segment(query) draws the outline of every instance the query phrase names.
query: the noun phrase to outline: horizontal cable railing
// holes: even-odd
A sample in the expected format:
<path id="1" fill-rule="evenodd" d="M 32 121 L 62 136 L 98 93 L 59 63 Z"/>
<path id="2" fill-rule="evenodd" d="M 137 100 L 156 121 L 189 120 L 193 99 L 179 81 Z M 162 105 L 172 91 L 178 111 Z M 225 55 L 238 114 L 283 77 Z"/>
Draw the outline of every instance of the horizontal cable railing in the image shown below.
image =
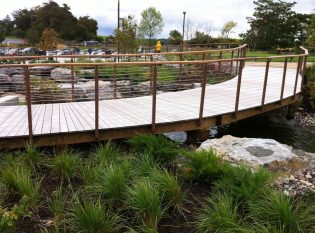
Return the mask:
<path id="1" fill-rule="evenodd" d="M 220 50 L 216 59 L 211 58 L 203 51 L 175 53 L 179 56 L 196 54 L 202 57 L 198 60 L 163 60 L 107 62 L 46 63 L 30 64 L 0 64 L 0 93 L 7 98 L 2 104 L 0 99 L 0 107 L 6 105 L 21 105 L 27 108 L 27 123 L 29 140 L 33 141 L 33 135 L 43 133 L 59 133 L 53 130 L 53 119 L 50 120 L 50 129 L 45 131 L 44 123 L 39 120 L 46 117 L 40 115 L 41 108 L 45 108 L 46 114 L 54 110 L 54 104 L 58 104 L 58 118 L 71 118 L 74 123 L 78 117 L 77 124 L 81 123 L 82 129 L 77 125 L 72 126 L 79 131 L 87 129 L 95 130 L 95 137 L 99 138 L 99 130 L 115 124 L 115 119 L 106 120 L 106 115 L 121 113 L 116 116 L 126 127 L 135 124 L 147 124 L 151 125 L 152 132 L 155 132 L 156 124 L 161 123 L 191 119 L 197 119 L 201 128 L 205 117 L 222 113 L 233 112 L 237 116 L 239 111 L 258 106 L 262 108 L 268 103 L 280 101 L 289 97 L 295 98 L 301 89 L 308 51 L 301 47 L 301 54 L 295 55 L 260 57 L 246 57 L 246 46 L 242 46 L 235 50 Z M 256 61 L 264 61 L 264 66 L 245 66 L 245 62 Z M 272 61 L 279 58 L 285 59 L 277 69 L 272 66 Z M 298 63 L 288 63 L 289 58 L 298 58 Z M 169 53 L 162 53 L 158 56 L 173 56 Z M 90 119 L 80 123 L 80 117 Z M 223 55 L 225 51 L 231 52 L 228 57 Z M 79 108 L 89 112 L 86 116 Z M 107 108 L 107 104 L 112 104 L 111 108 Z M 60 112 L 66 113 L 61 117 Z M 131 105 L 134 109 L 128 109 Z M 143 116 L 143 121 L 139 117 Z"/>

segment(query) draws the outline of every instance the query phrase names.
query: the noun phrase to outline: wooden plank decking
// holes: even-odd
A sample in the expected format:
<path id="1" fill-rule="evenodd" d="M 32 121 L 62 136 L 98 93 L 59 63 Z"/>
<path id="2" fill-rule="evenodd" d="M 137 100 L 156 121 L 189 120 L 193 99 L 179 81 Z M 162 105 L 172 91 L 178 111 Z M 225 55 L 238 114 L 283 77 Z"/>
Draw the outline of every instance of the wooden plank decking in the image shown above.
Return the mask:
<path id="1" fill-rule="evenodd" d="M 90 131 L 95 129 L 95 105 L 94 101 L 81 102 L 61 103 L 50 104 L 32 105 L 33 127 L 33 132 L 34 136 L 63 133 L 69 133 Z M 119 129 L 144 125 L 150 125 L 152 120 L 152 96 L 100 101 L 99 104 L 99 127 L 101 130 L 112 129 Z M 163 93 L 157 95 L 156 124 L 179 122 L 198 119 L 199 115 L 201 88 L 197 88 L 183 91 Z M 237 82 L 237 78 L 215 85 L 207 85 L 206 90 L 203 117 L 209 117 L 234 112 Z M 245 67 L 243 73 L 239 106 L 239 110 L 243 110 L 261 106 L 265 68 L 263 67 Z M 0 106 L 0 140 L 6 139 L 10 137 L 28 136 L 27 106 Z M 269 71 L 265 102 L 267 104 L 279 101 L 280 97 L 283 69 L 271 67 Z M 293 96 L 296 77 L 296 69 L 288 69 L 287 72 L 283 98 L 287 98 Z M 301 77 L 299 76 L 297 87 L 297 93 L 300 93 Z"/>

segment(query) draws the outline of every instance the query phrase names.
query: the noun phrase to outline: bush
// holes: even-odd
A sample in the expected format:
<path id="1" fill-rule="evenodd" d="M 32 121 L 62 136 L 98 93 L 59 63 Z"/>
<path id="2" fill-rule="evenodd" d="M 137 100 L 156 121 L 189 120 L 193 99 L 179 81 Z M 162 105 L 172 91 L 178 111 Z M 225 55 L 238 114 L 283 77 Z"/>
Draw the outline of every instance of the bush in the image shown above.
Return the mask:
<path id="1" fill-rule="evenodd" d="M 315 216 L 311 213 L 313 206 L 309 206 L 307 207 L 298 200 L 294 202 L 287 196 L 282 193 L 274 191 L 265 193 L 265 196 L 254 201 L 249 202 L 249 209 L 251 214 L 256 222 L 265 226 L 269 229 L 280 229 L 287 233 L 310 232 L 314 229 Z"/>
<path id="2" fill-rule="evenodd" d="M 197 151 L 195 152 L 191 152 L 187 153 L 187 162 L 185 165 L 185 170 L 184 168 L 185 175 L 187 178 L 195 182 L 207 184 L 210 184 L 222 176 L 222 170 L 224 166 L 227 166 L 224 161 L 217 156 L 213 151 Z"/>
<path id="3" fill-rule="evenodd" d="M 119 231 L 122 227 L 121 219 L 119 215 L 113 213 L 107 208 L 102 203 L 100 199 L 94 201 L 90 200 L 76 201 L 71 211 L 69 224 L 73 231 L 76 232 L 101 233 L 108 233 L 115 232 Z"/>
<path id="4" fill-rule="evenodd" d="M 144 153 L 148 154 L 154 158 L 154 160 L 158 162 L 163 164 L 171 162 L 175 159 L 179 152 L 179 150 L 176 143 L 173 142 L 167 139 L 165 136 L 161 135 L 137 135 L 129 140 L 129 144 L 130 144 L 133 151 L 139 154 L 143 154 Z"/>
<path id="5" fill-rule="evenodd" d="M 130 188 L 128 194 L 126 201 L 129 208 L 135 213 L 137 217 L 142 223 L 145 228 L 153 231 L 157 231 L 157 225 L 161 219 L 164 211 L 161 206 L 161 203 L 159 193 L 149 181 L 148 179 L 143 179 L 138 181 Z"/>

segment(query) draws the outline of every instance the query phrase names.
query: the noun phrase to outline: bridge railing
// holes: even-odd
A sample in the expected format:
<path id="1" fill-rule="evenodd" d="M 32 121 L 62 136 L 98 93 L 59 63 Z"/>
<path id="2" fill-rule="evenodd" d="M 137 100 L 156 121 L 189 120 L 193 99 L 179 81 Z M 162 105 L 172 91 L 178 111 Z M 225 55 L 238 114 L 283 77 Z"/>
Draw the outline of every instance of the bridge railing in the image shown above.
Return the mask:
<path id="1" fill-rule="evenodd" d="M 199 127 L 203 126 L 205 107 L 209 107 L 213 101 L 222 103 L 222 107 L 235 113 L 236 118 L 240 110 L 248 107 L 243 100 L 253 98 L 254 94 L 260 93 L 260 107 L 263 108 L 268 97 L 267 87 L 269 76 L 277 75 L 281 80 L 276 88 L 280 96 L 275 100 L 281 104 L 282 100 L 289 97 L 294 99 L 299 92 L 303 83 L 300 77 L 304 73 L 308 51 L 302 47 L 302 53 L 298 55 L 263 57 L 245 57 L 246 50 L 239 50 L 241 54 L 235 58 L 207 59 L 192 61 L 164 61 L 114 62 L 72 63 L 10 64 L 0 65 L 0 73 L 8 72 L 2 78 L 7 79 L 8 85 L 0 85 L 18 96 L 27 109 L 28 129 L 29 139 L 32 143 L 35 125 L 38 118 L 34 109 L 38 109 L 41 104 L 88 102 L 95 102 L 90 110 L 90 117 L 95 123 L 94 129 L 96 139 L 99 135 L 100 128 L 100 110 L 104 109 L 103 100 L 107 100 L 127 98 L 131 101 L 138 101 L 133 97 L 145 96 L 146 105 L 143 105 L 143 111 L 137 116 L 150 117 L 148 123 L 154 133 L 159 117 L 159 108 L 162 112 L 161 106 L 157 105 L 160 93 L 169 93 L 186 90 L 187 94 L 181 99 L 182 104 L 195 105 L 195 112 L 190 112 L 191 118 L 197 119 Z M 206 91 L 214 84 L 221 84 L 222 97 L 211 101 L 206 96 Z M 262 80 L 261 86 L 255 86 L 248 92 L 242 92 L 242 82 L 250 82 L 250 78 L 260 76 Z M 293 85 L 285 89 L 288 73 L 295 73 Z M 192 102 L 189 90 L 198 88 L 199 96 L 197 101 Z M 128 115 L 127 110 L 122 108 L 121 120 L 126 120 L 137 117 Z M 283 62 L 278 62 L 277 72 L 269 70 L 272 62 L 282 58 Z M 255 61 L 262 63 L 261 67 L 254 69 L 248 64 Z M 233 95 L 235 101 L 231 103 L 225 103 L 227 94 Z M 169 111 L 173 111 L 172 95 L 169 95 Z M 290 58 L 297 58 L 298 62 L 293 64 L 289 63 Z M 203 54 L 205 52 L 194 52 L 193 54 Z M 231 81 L 232 85 L 224 86 Z M 246 78 L 244 81 L 244 72 L 246 72 Z"/>

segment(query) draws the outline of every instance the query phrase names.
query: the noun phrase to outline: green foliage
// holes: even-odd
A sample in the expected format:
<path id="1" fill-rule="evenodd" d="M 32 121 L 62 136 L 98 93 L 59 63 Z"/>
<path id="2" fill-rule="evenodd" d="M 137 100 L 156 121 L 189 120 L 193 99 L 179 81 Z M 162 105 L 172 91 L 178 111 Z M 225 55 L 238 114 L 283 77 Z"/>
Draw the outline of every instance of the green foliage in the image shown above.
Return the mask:
<path id="1" fill-rule="evenodd" d="M 93 190 L 100 193 L 106 197 L 110 201 L 117 203 L 117 202 L 122 203 L 128 188 L 131 172 L 132 167 L 127 161 L 123 164 L 118 165 L 110 165 L 104 168 L 100 168 L 97 172 L 96 181 L 92 187 Z"/>
<path id="2" fill-rule="evenodd" d="M 176 210 L 180 210 L 182 206 L 183 201 L 185 197 L 185 193 L 182 189 L 180 184 L 176 176 L 171 175 L 167 170 L 157 171 L 159 170 L 157 170 L 152 172 L 150 179 L 155 185 L 159 190 L 159 192 L 161 195 L 161 199 L 163 199 L 167 204 L 171 206 Z"/>
<path id="3" fill-rule="evenodd" d="M 304 85 L 303 98 L 303 107 L 310 111 L 314 112 L 315 110 L 315 66 L 314 64 L 311 66 L 309 66 L 306 68 L 305 75 L 307 81 L 305 87 Z"/>
<path id="4" fill-rule="evenodd" d="M 244 36 L 246 42 L 250 44 L 251 46 L 259 49 L 268 50 L 278 48 L 278 47 L 283 48 L 293 47 L 295 44 L 295 40 L 298 35 L 306 31 L 307 24 L 307 16 L 300 16 L 293 11 L 292 9 L 297 2 L 289 2 L 270 0 L 258 0 L 253 2 L 256 6 L 255 11 L 252 17 L 247 18 L 251 28 L 247 32 Z M 302 39 L 306 37 L 303 35 Z M 304 41 L 300 41 L 301 44 Z"/>
<path id="5" fill-rule="evenodd" d="M 66 151 L 62 153 L 57 155 L 50 159 L 49 165 L 48 165 L 51 169 L 61 180 L 68 179 L 75 177 L 79 168 L 80 162 L 80 160 L 79 155 L 71 151 Z"/>
<path id="6" fill-rule="evenodd" d="M 136 31 L 137 27 L 134 17 L 128 15 L 128 19 L 124 18 L 121 26 L 115 30 L 114 34 L 115 38 L 116 45 L 120 53 L 135 53 L 138 47 Z"/>
<path id="7" fill-rule="evenodd" d="M 110 141 L 109 141 L 102 145 L 98 148 L 97 149 L 95 153 L 96 162 L 99 164 L 101 164 L 105 165 L 116 160 L 121 157 L 122 153 L 116 144 L 115 144 Z"/>
<path id="8" fill-rule="evenodd" d="M 27 146 L 23 155 L 23 158 L 27 166 L 34 169 L 38 168 L 40 165 L 42 155 L 37 147 L 32 145 L 27 145 Z"/>
<path id="9" fill-rule="evenodd" d="M 48 1 L 42 5 L 34 7 L 30 9 L 21 9 L 17 10 L 12 13 L 13 17 L 13 21 L 12 22 L 15 26 L 11 34 L 21 37 L 25 37 L 26 36 L 30 39 L 32 43 L 38 43 L 40 38 L 41 33 L 47 28 L 52 28 L 59 34 L 61 39 L 68 40 L 86 40 L 95 39 L 96 37 L 98 27 L 97 26 L 97 21 L 86 16 L 77 18 L 71 13 L 70 8 L 66 3 L 61 6 L 54 1 Z"/>
<path id="10" fill-rule="evenodd" d="M 158 191 L 155 188 L 148 179 L 141 179 L 134 184 L 129 190 L 127 199 L 126 201 L 129 208 L 135 213 L 137 217 L 147 229 L 155 231 L 157 230 L 157 225 L 161 219 L 164 211 L 161 206 L 161 203 Z"/>
<path id="11" fill-rule="evenodd" d="M 246 231 L 242 223 L 242 217 L 239 215 L 237 210 L 238 208 L 237 204 L 233 201 L 233 197 L 223 194 L 216 194 L 209 198 L 203 203 L 202 207 L 197 215 L 196 226 L 198 232 L 207 233 L 217 232 L 220 233 L 245 233 Z"/>
<path id="12" fill-rule="evenodd" d="M 42 50 L 51 50 L 56 49 L 59 41 L 58 37 L 59 37 L 57 32 L 53 29 L 51 28 L 47 28 L 42 32 L 42 36 L 39 45 Z"/>
<path id="13" fill-rule="evenodd" d="M 40 185 L 40 181 L 34 180 L 32 178 L 31 170 L 27 167 L 23 165 L 19 164 L 9 164 L 1 171 L 1 182 L 5 187 L 8 193 L 17 193 L 23 199 L 27 202 L 30 208 L 37 208 L 40 196 L 40 190 L 39 192 Z"/>
<path id="14" fill-rule="evenodd" d="M 253 171 L 249 168 L 245 166 L 234 166 L 236 167 L 229 166 L 225 166 L 223 170 L 223 175 L 220 180 L 216 181 L 216 186 L 220 188 L 222 191 L 230 193 L 233 197 L 240 201 L 248 201 L 253 200 L 267 188 L 267 185 L 271 179 L 271 175 L 264 169 L 260 167 L 257 171 Z"/>
<path id="15" fill-rule="evenodd" d="M 306 41 L 308 46 L 313 47 L 315 47 L 315 14 L 314 12 L 311 16 L 311 20 L 310 24 L 308 28 L 307 35 L 307 41 Z"/>
<path id="16" fill-rule="evenodd" d="M 69 227 L 73 228 L 74 232 L 99 233 L 107 233 L 118 232 L 118 230 L 122 228 L 122 225 L 120 216 L 111 212 L 110 209 L 104 206 L 100 199 L 94 200 L 86 200 L 81 201 L 77 200 L 73 207 L 71 211 L 70 218 Z"/>
<path id="17" fill-rule="evenodd" d="M 144 10 L 141 14 L 141 19 L 139 27 L 139 32 L 140 36 L 145 38 L 146 36 L 149 40 L 149 48 L 150 46 L 151 38 L 152 38 L 156 35 L 160 34 L 162 32 L 163 28 L 164 25 L 163 20 L 161 13 L 157 11 L 155 7 L 149 7 L 148 9 Z"/>
<path id="18" fill-rule="evenodd" d="M 222 38 L 226 38 L 228 39 L 231 32 L 232 32 L 233 28 L 235 28 L 237 25 L 238 24 L 234 21 L 229 21 L 225 23 L 221 31 L 221 36 Z"/>
<path id="19" fill-rule="evenodd" d="M 222 173 L 223 167 L 228 166 L 212 151 L 198 151 L 194 152 L 191 152 L 187 153 L 187 158 L 188 160 L 186 164 L 186 169 L 185 167 L 184 172 L 188 179 L 199 183 L 210 184 L 212 183 L 221 177 L 223 173 L 223 171 Z"/>
<path id="20" fill-rule="evenodd" d="M 160 163 L 168 163 L 174 161 L 179 152 L 177 145 L 173 142 L 167 139 L 165 136 L 161 135 L 137 135 L 129 140 L 129 144 L 130 144 L 134 152 L 141 154 L 139 156 L 146 153 L 151 156 L 152 156 L 154 160 Z"/>
<path id="21" fill-rule="evenodd" d="M 264 196 L 253 201 L 249 202 L 249 206 L 250 212 L 254 220 L 265 226 L 271 229 L 278 229 L 284 232 L 289 233 L 306 232 L 310 232 L 314 225 L 315 217 L 311 212 L 314 206 L 305 206 L 298 200 L 294 202 L 287 196 L 279 192 L 272 191 L 270 192 L 266 192 Z"/>
<path id="22" fill-rule="evenodd" d="M 169 36 L 169 40 L 171 45 L 180 45 L 182 41 L 183 38 L 181 34 L 178 30 L 172 30 L 171 32 L 170 30 Z"/>

